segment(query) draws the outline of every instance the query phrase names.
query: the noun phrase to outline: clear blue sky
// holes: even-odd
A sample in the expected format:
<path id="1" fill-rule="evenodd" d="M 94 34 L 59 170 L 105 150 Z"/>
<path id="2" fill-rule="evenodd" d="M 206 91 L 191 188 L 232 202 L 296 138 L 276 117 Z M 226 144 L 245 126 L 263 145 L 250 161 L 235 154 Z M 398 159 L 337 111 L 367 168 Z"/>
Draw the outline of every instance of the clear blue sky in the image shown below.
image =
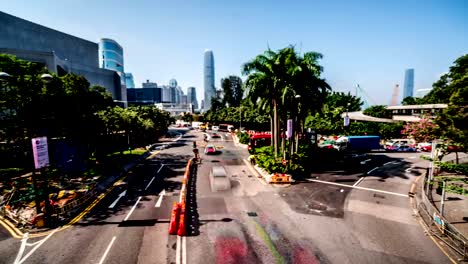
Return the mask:
<path id="1" fill-rule="evenodd" d="M 315 51 L 323 54 L 324 77 L 337 91 L 353 91 L 357 82 L 369 95 L 371 104 L 389 104 L 396 83 L 403 87 L 404 69 L 415 68 L 415 88 L 429 88 L 442 72 L 446 72 L 456 58 L 468 52 L 468 0 L 382 1 L 378 0 L 340 1 L 257 1 L 242 0 L 232 1 L 162 1 L 150 0 L 130 1 L 102 0 L 62 1 L 44 0 L 40 1 L 0 0 L 2 11 L 95 42 L 104 37 L 113 38 L 124 47 L 125 71 L 133 73 L 138 88 L 146 78 L 161 84 L 166 84 L 174 77 L 185 92 L 188 86 L 196 86 L 198 99 L 203 99 L 203 53 L 206 48 L 214 51 L 216 86 L 220 87 L 220 79 L 231 74 L 240 75 L 240 66 L 269 47 L 276 50 L 292 44 L 302 51 Z"/>

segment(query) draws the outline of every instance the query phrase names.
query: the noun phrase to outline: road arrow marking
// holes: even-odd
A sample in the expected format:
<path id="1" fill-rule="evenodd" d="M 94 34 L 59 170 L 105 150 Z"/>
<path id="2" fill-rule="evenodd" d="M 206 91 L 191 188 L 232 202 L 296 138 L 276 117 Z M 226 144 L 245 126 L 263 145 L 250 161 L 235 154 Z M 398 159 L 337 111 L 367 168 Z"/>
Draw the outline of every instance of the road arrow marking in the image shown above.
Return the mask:
<path id="1" fill-rule="evenodd" d="M 156 207 L 160 207 L 162 202 L 163 196 L 165 195 L 165 191 L 164 189 L 159 193 L 159 197 L 157 202 L 155 206 Z"/>
<path id="2" fill-rule="evenodd" d="M 108 207 L 110 208 L 114 208 L 115 206 L 122 197 L 126 195 L 126 190 L 124 191 L 120 194 L 119 195 L 115 201 Z"/>

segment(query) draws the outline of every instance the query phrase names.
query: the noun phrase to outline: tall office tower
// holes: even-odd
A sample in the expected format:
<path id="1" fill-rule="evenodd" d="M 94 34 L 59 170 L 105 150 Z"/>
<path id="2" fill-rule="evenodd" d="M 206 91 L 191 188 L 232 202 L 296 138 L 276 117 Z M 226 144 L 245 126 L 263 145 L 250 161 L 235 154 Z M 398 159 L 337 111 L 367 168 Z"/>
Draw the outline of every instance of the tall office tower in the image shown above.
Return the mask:
<path id="1" fill-rule="evenodd" d="M 187 104 L 191 102 L 188 102 L 188 100 L 187 95 L 181 95 L 180 100 L 180 104 Z"/>
<path id="2" fill-rule="evenodd" d="M 124 67 L 123 48 L 115 41 L 111 39 L 106 38 L 102 38 L 99 43 L 99 52 L 100 58 L 99 62 L 101 68 L 108 69 L 116 71 L 121 78 L 121 83 L 125 85 Z"/>
<path id="3" fill-rule="evenodd" d="M 204 57 L 204 103 L 203 110 L 206 111 L 210 110 L 211 106 L 211 100 L 215 95 L 215 88 L 214 84 L 215 78 L 214 61 L 213 52 L 210 50 L 205 50 Z"/>
<path id="4" fill-rule="evenodd" d="M 99 64 L 101 68 L 112 70 L 116 72 L 120 76 L 121 90 L 122 90 L 121 94 L 121 101 L 125 104 L 122 106 L 127 107 L 127 96 L 125 84 L 126 84 L 124 70 L 124 65 L 123 48 L 114 40 L 106 38 L 101 38 L 99 44 Z"/>
<path id="5" fill-rule="evenodd" d="M 129 88 L 135 88 L 134 80 L 133 77 L 132 73 L 125 73 L 125 82 L 127 90 Z"/>
<path id="6" fill-rule="evenodd" d="M 204 108 L 204 99 L 201 100 L 200 110 L 203 110 Z"/>
<path id="7" fill-rule="evenodd" d="M 151 82 L 148 80 L 147 79 L 146 83 L 142 83 L 142 88 L 155 88 L 159 87 L 157 85 L 157 83 Z"/>
<path id="8" fill-rule="evenodd" d="M 188 103 L 191 103 L 194 107 L 194 109 L 198 109 L 198 101 L 196 95 L 196 88 L 194 87 L 191 87 L 187 88 L 187 99 Z"/>
<path id="9" fill-rule="evenodd" d="M 413 97 L 414 85 L 414 69 L 407 69 L 405 72 L 404 86 L 403 95 L 403 99 L 407 97 Z"/>
<path id="10" fill-rule="evenodd" d="M 171 88 L 168 86 L 164 85 L 162 88 L 162 102 L 167 103 L 172 103 Z"/>

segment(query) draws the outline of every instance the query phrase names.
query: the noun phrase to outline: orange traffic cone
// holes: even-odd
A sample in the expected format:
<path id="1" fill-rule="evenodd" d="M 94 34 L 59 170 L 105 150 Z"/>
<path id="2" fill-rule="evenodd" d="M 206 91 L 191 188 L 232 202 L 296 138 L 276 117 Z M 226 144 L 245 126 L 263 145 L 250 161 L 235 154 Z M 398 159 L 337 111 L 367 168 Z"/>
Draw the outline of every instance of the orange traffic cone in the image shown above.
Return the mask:
<path id="1" fill-rule="evenodd" d="M 185 216 L 186 212 L 185 203 L 182 203 L 182 205 L 180 213 L 179 224 L 177 232 L 178 237 L 179 236 L 185 236 L 186 234 L 186 229 Z"/>
<path id="2" fill-rule="evenodd" d="M 170 235 L 174 235 L 177 234 L 178 225 L 180 209 L 180 205 L 178 203 L 174 202 L 171 217 L 169 229 L 169 233 Z"/>

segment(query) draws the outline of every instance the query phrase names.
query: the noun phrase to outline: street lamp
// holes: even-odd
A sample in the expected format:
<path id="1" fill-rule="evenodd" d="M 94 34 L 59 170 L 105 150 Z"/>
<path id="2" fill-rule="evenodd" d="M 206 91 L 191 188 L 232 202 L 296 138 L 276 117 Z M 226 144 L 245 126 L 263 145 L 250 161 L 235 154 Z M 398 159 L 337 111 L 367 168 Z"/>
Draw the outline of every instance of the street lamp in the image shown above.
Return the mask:
<path id="1" fill-rule="evenodd" d="M 297 105 L 298 109 L 295 119 L 295 127 L 294 131 L 296 144 L 295 149 L 296 154 L 298 150 L 298 142 L 299 140 L 297 130 L 299 130 L 298 120 L 299 110 L 300 112 L 299 106 L 300 108 L 300 102 L 301 96 L 302 95 L 298 94 L 294 96 L 297 101 Z"/>

